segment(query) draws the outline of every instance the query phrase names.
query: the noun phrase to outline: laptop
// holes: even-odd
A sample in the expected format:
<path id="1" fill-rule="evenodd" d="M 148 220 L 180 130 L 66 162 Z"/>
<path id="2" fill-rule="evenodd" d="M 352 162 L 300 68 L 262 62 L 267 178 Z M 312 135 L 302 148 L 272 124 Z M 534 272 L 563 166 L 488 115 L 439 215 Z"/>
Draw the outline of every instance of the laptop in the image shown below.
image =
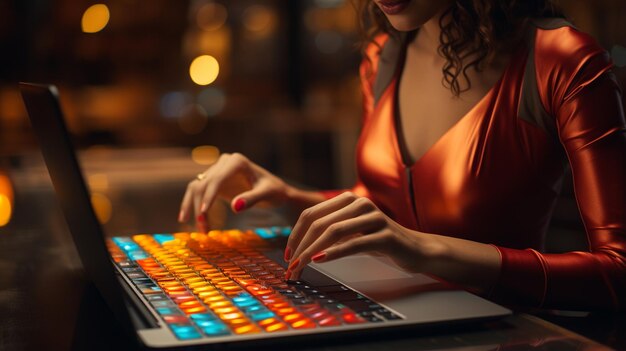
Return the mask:
<path id="1" fill-rule="evenodd" d="M 123 328 L 149 348 L 173 348 L 205 345 L 240 346 L 341 336 L 348 334 L 367 335 L 371 333 L 428 326 L 454 324 L 501 318 L 512 314 L 510 310 L 426 275 L 405 272 L 393 264 L 389 259 L 367 255 L 358 255 L 306 267 L 298 281 L 284 281 L 285 263 L 282 259 L 282 250 L 291 229 L 287 227 L 257 228 L 249 230 L 213 230 L 206 233 L 183 232 L 106 237 L 96 217 L 59 104 L 57 88 L 51 85 L 20 83 L 20 89 L 33 127 L 74 242 L 87 275 L 93 282 Z"/>

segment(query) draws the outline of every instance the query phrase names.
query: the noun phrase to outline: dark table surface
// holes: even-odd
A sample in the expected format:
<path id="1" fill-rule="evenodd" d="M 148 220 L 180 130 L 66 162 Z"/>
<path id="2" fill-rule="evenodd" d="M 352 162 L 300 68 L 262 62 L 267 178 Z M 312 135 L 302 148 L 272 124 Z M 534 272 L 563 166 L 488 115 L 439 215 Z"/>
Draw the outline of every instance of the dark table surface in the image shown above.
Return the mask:
<path id="1" fill-rule="evenodd" d="M 85 276 L 62 215 L 53 195 L 52 186 L 37 156 L 16 162 L 8 171 L 15 193 L 11 222 L 0 228 L 0 350 L 116 350 L 137 349 L 132 339 L 125 335 L 93 285 Z M 530 349 L 549 350 L 626 349 L 626 318 L 623 314 L 573 313 L 541 311 L 532 314 L 518 313 L 501 321 L 481 322 L 467 325 L 421 329 L 412 332 L 392 333 L 304 343 L 279 344 L 271 349 L 331 350 L 521 350 Z M 189 163 L 183 172 L 169 173 L 151 177 L 148 183 L 140 176 L 153 167 L 161 169 L 160 165 L 145 163 L 129 168 L 130 163 L 114 164 L 108 162 L 105 170 L 94 156 L 86 169 L 92 189 L 97 188 L 105 199 L 104 209 L 109 218 L 105 226 L 108 233 L 125 234 L 148 232 L 178 231 L 183 228 L 175 223 L 176 209 L 186 182 L 203 167 Z M 247 217 L 248 224 L 281 224 L 281 217 L 270 217 L 265 213 L 257 218 L 253 215 Z M 227 225 L 239 225 L 239 219 L 225 218 Z M 222 208 L 215 217 L 225 216 Z M 169 213 L 155 218 L 154 213 Z"/>

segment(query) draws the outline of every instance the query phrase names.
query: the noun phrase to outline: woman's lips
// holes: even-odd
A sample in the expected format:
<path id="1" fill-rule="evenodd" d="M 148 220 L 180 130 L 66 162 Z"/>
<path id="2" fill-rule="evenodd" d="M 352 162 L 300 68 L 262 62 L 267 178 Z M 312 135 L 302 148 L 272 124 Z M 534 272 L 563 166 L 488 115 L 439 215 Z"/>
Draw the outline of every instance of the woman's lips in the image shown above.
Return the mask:
<path id="1" fill-rule="evenodd" d="M 389 15 L 397 14 L 403 11 L 409 5 L 411 0 L 383 0 L 378 2 L 379 7 L 382 11 Z"/>

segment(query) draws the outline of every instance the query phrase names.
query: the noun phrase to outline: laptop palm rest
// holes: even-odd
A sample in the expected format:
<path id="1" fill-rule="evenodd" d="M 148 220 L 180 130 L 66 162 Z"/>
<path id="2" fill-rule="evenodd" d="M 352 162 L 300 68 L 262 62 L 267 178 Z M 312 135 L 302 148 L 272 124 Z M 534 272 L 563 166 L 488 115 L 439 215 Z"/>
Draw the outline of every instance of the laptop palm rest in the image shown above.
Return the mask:
<path id="1" fill-rule="evenodd" d="M 463 319 L 473 320 L 489 316 L 510 314 L 508 310 L 452 285 L 437 280 L 423 274 L 411 273 L 406 272 L 394 265 L 392 261 L 385 257 L 377 257 L 366 255 L 352 256 L 321 264 L 312 264 L 312 267 L 343 283 L 366 296 L 381 303 L 409 319 L 432 323 Z"/>

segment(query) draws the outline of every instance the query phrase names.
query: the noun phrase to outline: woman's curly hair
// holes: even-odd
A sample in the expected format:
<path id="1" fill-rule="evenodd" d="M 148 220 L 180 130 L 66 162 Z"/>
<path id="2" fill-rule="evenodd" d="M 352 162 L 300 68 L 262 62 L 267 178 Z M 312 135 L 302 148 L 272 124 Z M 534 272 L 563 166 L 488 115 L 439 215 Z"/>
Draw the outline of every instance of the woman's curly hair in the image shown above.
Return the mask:
<path id="1" fill-rule="evenodd" d="M 484 64 L 493 58 L 497 50 L 516 43 L 521 39 L 525 26 L 530 18 L 563 17 L 562 11 L 550 0 L 457 0 L 444 12 L 439 21 L 441 28 L 439 54 L 447 60 L 442 69 L 443 75 L 442 83 L 452 91 L 455 96 L 459 96 L 462 92 L 472 88 L 466 71 L 472 66 L 479 71 L 484 68 Z M 371 0 L 357 0 L 356 5 L 361 23 L 361 28 L 363 39 L 363 50 L 379 33 L 386 33 L 392 36 L 398 36 L 398 32 L 393 28 L 377 5 Z M 460 84 L 461 75 L 466 84 Z"/>

